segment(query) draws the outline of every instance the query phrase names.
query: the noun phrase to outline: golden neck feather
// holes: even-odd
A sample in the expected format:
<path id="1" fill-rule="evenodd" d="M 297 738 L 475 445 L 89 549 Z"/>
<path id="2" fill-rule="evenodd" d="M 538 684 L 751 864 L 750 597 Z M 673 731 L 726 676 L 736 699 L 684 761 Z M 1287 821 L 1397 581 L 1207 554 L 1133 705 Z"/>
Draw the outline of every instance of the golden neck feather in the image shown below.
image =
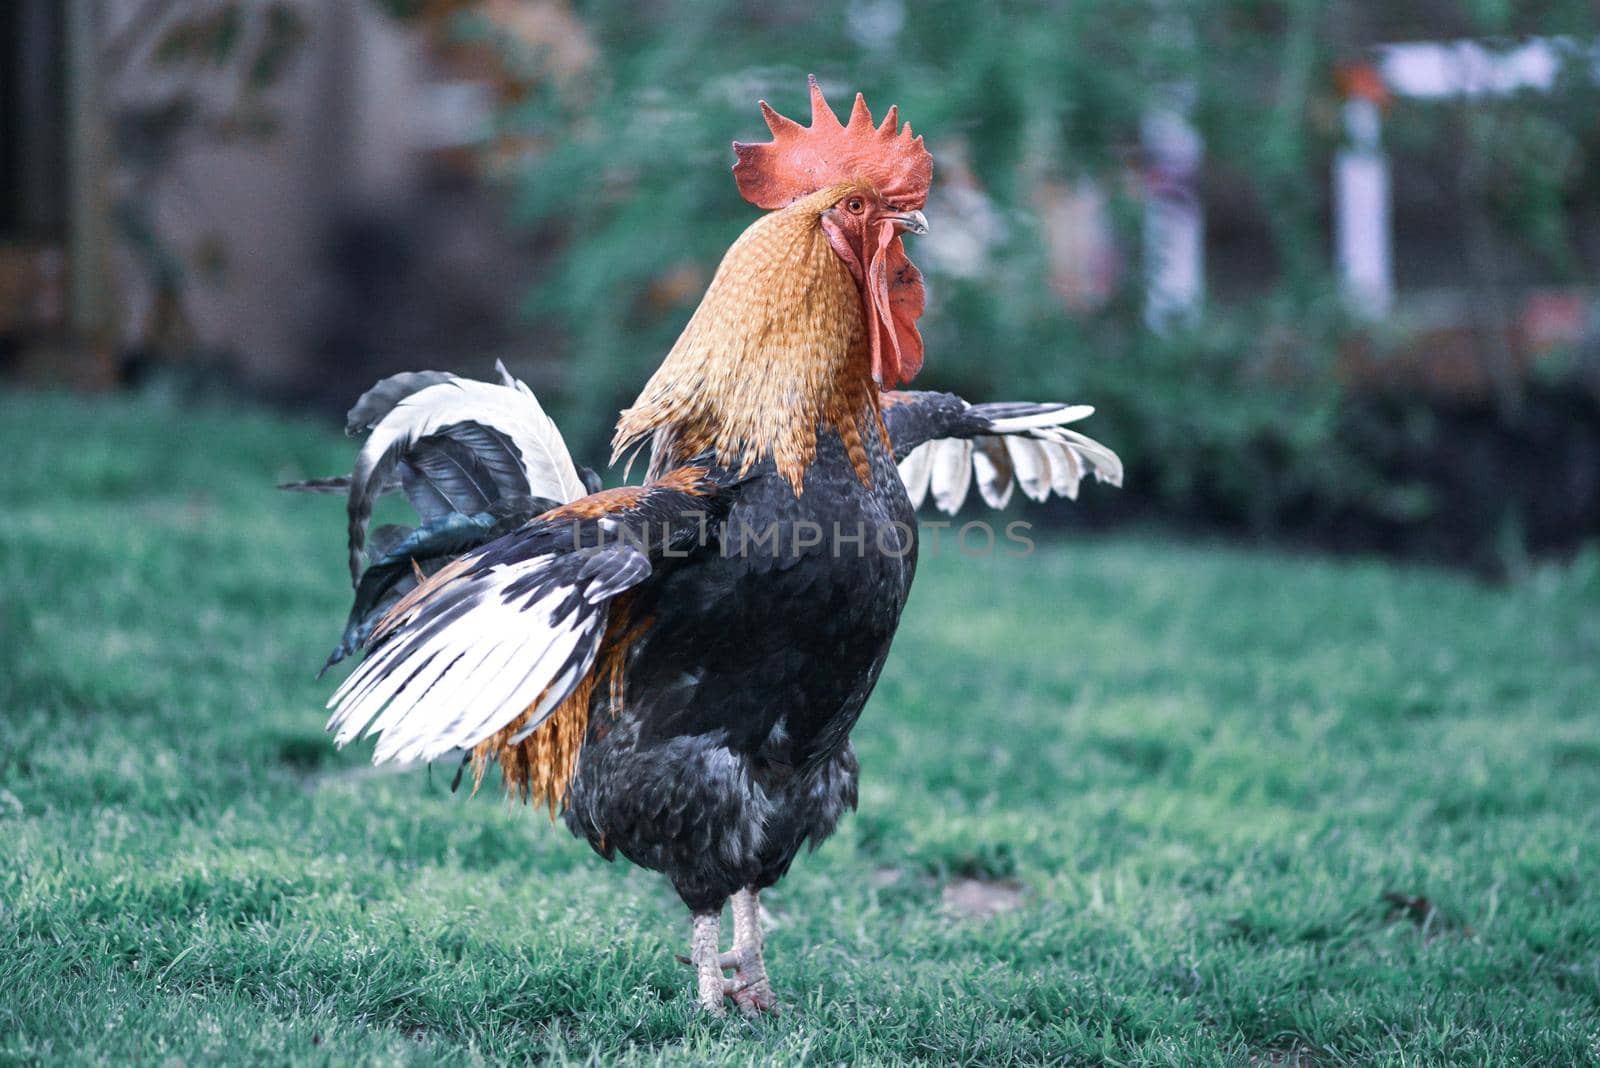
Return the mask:
<path id="1" fill-rule="evenodd" d="M 818 224 L 819 213 L 837 200 L 838 190 L 824 190 L 756 220 L 731 246 L 685 330 L 631 408 L 622 413 L 615 432 L 613 460 L 653 435 L 653 471 L 713 449 L 724 464 L 744 469 L 770 455 L 781 475 L 800 493 L 805 471 L 815 457 L 818 428 L 832 427 L 840 433 L 863 482 L 871 479 L 861 435 L 883 430 L 870 368 L 870 350 L 860 290 Z"/>

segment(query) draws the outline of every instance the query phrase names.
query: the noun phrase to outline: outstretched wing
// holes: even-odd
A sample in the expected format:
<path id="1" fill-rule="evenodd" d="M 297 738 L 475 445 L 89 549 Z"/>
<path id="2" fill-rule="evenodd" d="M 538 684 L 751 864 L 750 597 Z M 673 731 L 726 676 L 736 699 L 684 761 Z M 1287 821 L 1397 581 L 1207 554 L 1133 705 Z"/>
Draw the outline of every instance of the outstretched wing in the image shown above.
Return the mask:
<path id="1" fill-rule="evenodd" d="M 1084 405 L 1013 403 L 970 404 L 954 394 L 918 391 L 890 391 L 882 394 L 883 414 L 902 478 L 914 507 L 920 507 L 930 490 L 939 509 L 953 515 L 963 505 L 975 476 L 983 500 L 994 509 L 1004 507 L 1019 484 L 1027 497 L 1041 502 L 1052 493 L 1075 499 L 1084 475 L 1091 475 L 1098 481 L 1120 486 L 1123 474 L 1122 462 L 1112 450 L 1065 425 L 1090 416 L 1094 408 Z"/>
<path id="2" fill-rule="evenodd" d="M 591 669 L 603 638 L 612 600 L 649 579 L 669 555 L 675 560 L 711 548 L 737 489 L 712 481 L 704 468 L 686 466 L 641 487 L 625 487 L 583 497 L 543 515 L 513 533 L 452 562 L 397 602 L 371 633 L 371 652 L 328 702 L 334 711 L 328 725 L 341 746 L 363 734 L 380 734 L 374 760 L 428 760 L 480 743 L 528 712 L 513 743 L 535 730 Z"/>

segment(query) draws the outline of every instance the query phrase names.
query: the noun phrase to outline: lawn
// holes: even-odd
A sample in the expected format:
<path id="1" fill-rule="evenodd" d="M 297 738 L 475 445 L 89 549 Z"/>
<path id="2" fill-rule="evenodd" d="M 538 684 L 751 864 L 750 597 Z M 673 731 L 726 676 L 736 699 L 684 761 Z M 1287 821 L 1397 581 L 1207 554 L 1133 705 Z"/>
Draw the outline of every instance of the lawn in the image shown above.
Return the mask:
<path id="1" fill-rule="evenodd" d="M 322 730 L 328 683 L 312 679 L 348 607 L 338 503 L 276 493 L 273 482 L 347 467 L 353 445 L 312 424 L 163 404 L 0 394 L 0 854 L 0 1063 L 498 1063 L 538 1058 L 656 1063 L 1575 1064 L 1600 1059 L 1600 562 L 1539 569 L 1512 590 L 1430 570 L 1119 537 L 1048 544 L 1028 558 L 927 559 L 886 675 L 855 734 L 863 768 L 861 811 L 771 894 L 769 957 L 786 1011 L 772 1021 L 706 1021 L 690 1009 L 686 913 L 658 876 L 603 862 L 538 810 L 448 790 L 452 768 L 373 772 L 368 744 L 337 752 Z"/>

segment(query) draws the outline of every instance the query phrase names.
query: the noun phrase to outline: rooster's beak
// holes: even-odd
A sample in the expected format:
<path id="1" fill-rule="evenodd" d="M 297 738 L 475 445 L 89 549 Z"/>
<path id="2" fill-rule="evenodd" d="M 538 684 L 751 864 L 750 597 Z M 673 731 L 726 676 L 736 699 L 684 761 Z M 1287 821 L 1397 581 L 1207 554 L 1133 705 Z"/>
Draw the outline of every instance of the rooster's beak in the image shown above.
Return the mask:
<path id="1" fill-rule="evenodd" d="M 927 220 L 921 211 L 910 211 L 910 212 L 886 215 L 882 217 L 893 224 L 898 232 L 909 233 L 916 235 L 926 235 L 929 231 Z"/>

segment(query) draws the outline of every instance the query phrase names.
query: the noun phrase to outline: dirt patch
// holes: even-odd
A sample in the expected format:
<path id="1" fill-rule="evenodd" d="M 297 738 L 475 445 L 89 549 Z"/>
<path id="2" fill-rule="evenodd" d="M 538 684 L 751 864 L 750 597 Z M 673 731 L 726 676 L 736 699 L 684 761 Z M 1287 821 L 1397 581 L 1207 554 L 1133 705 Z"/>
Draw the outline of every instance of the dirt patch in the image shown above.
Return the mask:
<path id="1" fill-rule="evenodd" d="M 1434 902 L 1424 895 L 1403 893 L 1396 891 L 1385 891 L 1380 900 L 1388 907 L 1383 922 L 1390 924 L 1406 919 L 1417 926 L 1427 941 L 1445 932 L 1455 933 L 1468 938 L 1476 937 L 1472 928 L 1442 913 Z"/>
<path id="2" fill-rule="evenodd" d="M 1319 1068 L 1319 1063 L 1308 1050 L 1301 1047 L 1293 1047 L 1285 1050 L 1270 1050 L 1251 1054 L 1247 1064 L 1253 1068 Z"/>
<path id="3" fill-rule="evenodd" d="M 1024 898 L 1023 888 L 1018 883 L 1006 880 L 987 880 L 972 878 L 960 878 L 949 883 L 942 889 L 941 900 L 945 908 L 962 916 L 984 918 L 1015 910 L 1022 905 Z"/>

